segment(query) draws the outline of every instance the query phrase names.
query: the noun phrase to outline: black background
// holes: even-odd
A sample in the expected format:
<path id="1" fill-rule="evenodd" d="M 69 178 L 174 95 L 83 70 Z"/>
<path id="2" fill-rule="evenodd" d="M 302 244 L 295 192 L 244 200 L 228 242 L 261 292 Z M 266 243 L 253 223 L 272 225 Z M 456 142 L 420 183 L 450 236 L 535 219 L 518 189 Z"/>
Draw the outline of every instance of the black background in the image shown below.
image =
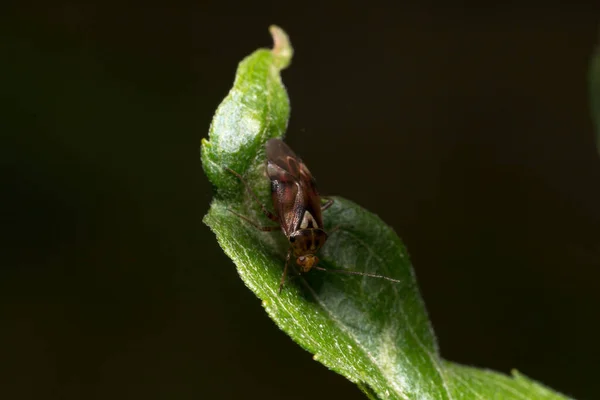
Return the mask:
<path id="1" fill-rule="evenodd" d="M 390 6 L 343 3 L 210 3 L 198 2 L 133 5 L 119 4 L 24 3 L 0 15 L 0 68 L 2 193 L 2 252 L 0 270 L 0 397 L 4 399 L 234 399 L 363 399 L 357 388 L 316 362 L 273 325 L 201 221 L 212 195 L 199 161 L 199 139 L 206 137 L 212 114 L 232 84 L 237 62 L 257 48 L 271 45 L 267 27 L 274 22 L 288 31 L 296 52 L 291 68 L 282 73 L 293 105 L 287 141 L 303 157 L 318 180 L 322 193 L 346 196 L 378 214 L 395 229 L 407 244 L 445 359 L 507 372 L 513 368 L 580 399 L 597 398 L 600 279 L 600 167 L 588 108 L 587 67 L 597 39 L 598 5 L 491 6 L 427 2 Z"/>

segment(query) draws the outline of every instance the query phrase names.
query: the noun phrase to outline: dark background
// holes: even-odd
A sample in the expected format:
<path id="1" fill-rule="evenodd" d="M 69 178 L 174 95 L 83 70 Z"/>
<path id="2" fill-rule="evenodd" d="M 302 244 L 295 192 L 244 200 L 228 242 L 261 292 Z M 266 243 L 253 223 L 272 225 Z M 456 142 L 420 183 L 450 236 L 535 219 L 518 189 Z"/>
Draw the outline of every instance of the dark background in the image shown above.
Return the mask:
<path id="1" fill-rule="evenodd" d="M 237 62 L 257 48 L 271 45 L 267 27 L 275 22 L 288 31 L 296 52 L 292 66 L 282 74 L 291 99 L 292 113 L 287 139 L 315 173 L 323 193 L 346 196 L 378 214 L 394 228 L 407 244 L 445 359 L 507 372 L 513 368 L 580 399 L 597 398 L 600 279 L 600 165 L 588 111 L 587 67 L 596 39 L 600 5 L 443 6 L 443 1 L 389 7 L 318 3 L 242 4 L 195 2 L 137 6 L 118 4 L 23 3 L 0 16 L 0 132 L 2 243 L 0 273 L 0 399 L 234 399 L 363 399 L 357 388 L 316 362 L 273 325 L 201 221 L 212 195 L 199 161 L 199 140 L 206 136 L 213 111 L 231 87 Z"/>

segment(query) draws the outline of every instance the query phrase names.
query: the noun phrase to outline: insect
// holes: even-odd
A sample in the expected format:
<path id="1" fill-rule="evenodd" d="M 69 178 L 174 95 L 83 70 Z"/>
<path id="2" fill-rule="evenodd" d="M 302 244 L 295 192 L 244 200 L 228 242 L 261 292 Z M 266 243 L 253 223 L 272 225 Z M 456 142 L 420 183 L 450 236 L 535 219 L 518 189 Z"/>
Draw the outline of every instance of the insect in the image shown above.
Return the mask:
<path id="1" fill-rule="evenodd" d="M 275 213 L 270 212 L 258 199 L 254 192 L 241 175 L 229 168 L 226 168 L 242 181 L 253 198 L 260 205 L 263 212 L 267 217 L 278 224 L 277 226 L 260 226 L 248 218 L 231 210 L 230 211 L 262 231 L 274 231 L 280 229 L 287 238 L 290 245 L 287 253 L 285 265 L 279 287 L 280 293 L 284 285 L 290 260 L 293 254 L 300 273 L 306 273 L 313 269 L 324 271 L 381 278 L 395 282 L 401 282 L 385 276 L 355 271 L 326 269 L 318 266 L 319 259 L 316 254 L 327 240 L 328 236 L 323 227 L 322 211 L 328 209 L 333 203 L 333 199 L 328 199 L 324 205 L 317 190 L 315 179 L 300 158 L 280 139 L 274 138 L 267 141 L 266 146 L 267 163 L 266 168 L 268 177 L 271 181 L 271 194 Z"/>

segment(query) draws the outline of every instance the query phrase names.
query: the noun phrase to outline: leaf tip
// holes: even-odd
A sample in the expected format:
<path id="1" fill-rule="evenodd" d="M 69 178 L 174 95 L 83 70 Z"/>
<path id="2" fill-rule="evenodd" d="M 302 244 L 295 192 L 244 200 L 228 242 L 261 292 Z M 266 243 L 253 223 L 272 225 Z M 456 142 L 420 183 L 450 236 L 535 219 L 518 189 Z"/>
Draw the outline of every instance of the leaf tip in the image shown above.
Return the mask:
<path id="1" fill-rule="evenodd" d="M 286 68 L 290 64 L 293 54 L 293 49 L 290 42 L 289 38 L 285 31 L 276 25 L 271 25 L 269 28 L 274 43 L 272 51 L 276 65 L 281 70 Z"/>

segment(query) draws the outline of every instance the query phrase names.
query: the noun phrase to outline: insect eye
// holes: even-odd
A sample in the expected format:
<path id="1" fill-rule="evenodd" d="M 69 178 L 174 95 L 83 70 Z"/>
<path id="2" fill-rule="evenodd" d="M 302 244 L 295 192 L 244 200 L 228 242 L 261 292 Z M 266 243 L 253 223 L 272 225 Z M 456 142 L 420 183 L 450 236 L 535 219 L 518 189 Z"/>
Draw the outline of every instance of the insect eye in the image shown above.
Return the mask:
<path id="1" fill-rule="evenodd" d="M 292 236 L 293 237 L 290 237 L 289 241 L 292 243 L 296 241 L 296 237 Z"/>

